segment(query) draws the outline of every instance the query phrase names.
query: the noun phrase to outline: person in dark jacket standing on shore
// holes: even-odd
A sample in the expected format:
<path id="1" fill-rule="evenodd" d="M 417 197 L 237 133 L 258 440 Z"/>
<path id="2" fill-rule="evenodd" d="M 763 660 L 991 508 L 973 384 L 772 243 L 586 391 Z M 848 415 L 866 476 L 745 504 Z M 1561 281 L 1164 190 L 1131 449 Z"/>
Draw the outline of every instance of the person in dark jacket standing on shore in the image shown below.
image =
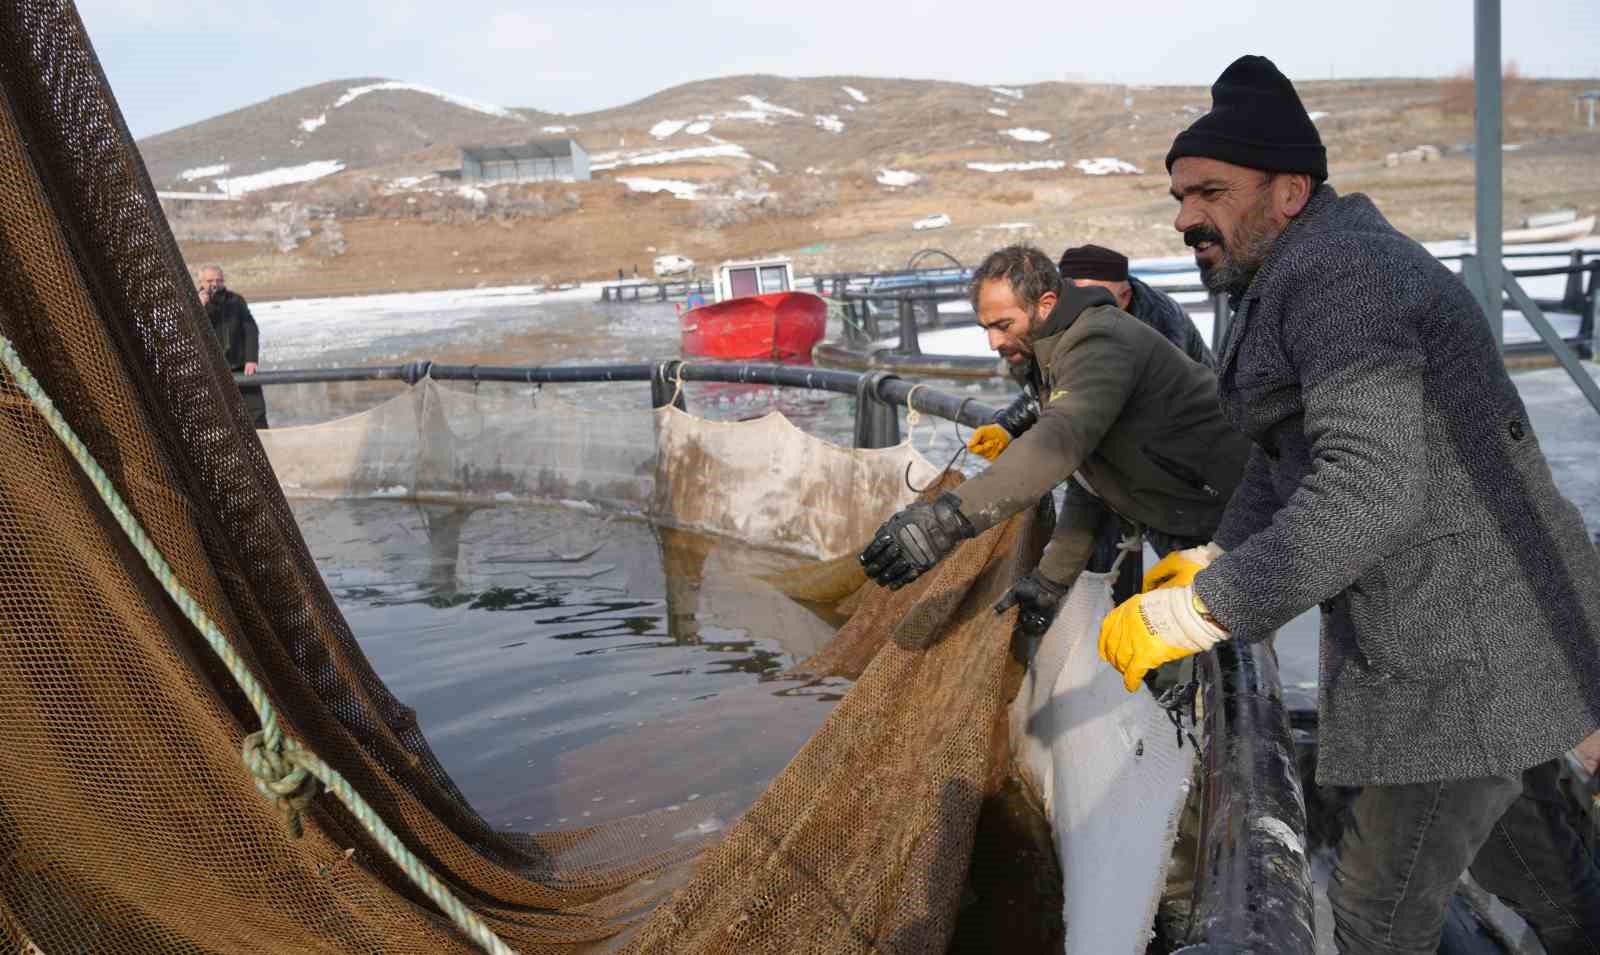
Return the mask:
<path id="1" fill-rule="evenodd" d="M 200 270 L 197 291 L 229 367 L 234 373 L 256 374 L 259 358 L 259 336 L 258 327 L 243 297 L 226 288 L 224 275 L 220 266 L 208 265 Z M 266 429 L 268 425 L 262 388 L 242 385 L 240 392 L 242 401 L 256 429 Z"/>
<path id="2" fill-rule="evenodd" d="M 1248 55 L 1231 64 L 1212 88 L 1213 108 L 1177 137 L 1167 159 L 1179 230 L 1193 250 L 1207 286 L 1231 295 L 1237 316 L 1219 351 L 1219 388 L 1226 416 L 1254 441 L 1247 471 L 1208 549 L 1171 554 L 1151 574 L 1167 581 L 1114 609 L 1102 627 L 1100 650 L 1134 688 L 1145 669 L 1230 640 L 1257 642 L 1309 607 L 1321 607 L 1318 782 L 1360 788 L 1340 841 L 1332 894 L 1336 943 L 1343 953 L 1434 953 L 1450 896 L 1464 870 L 1526 917 L 1552 955 L 1600 952 L 1600 872 L 1562 813 L 1557 760 L 1600 724 L 1600 559 L 1577 509 L 1560 494 L 1482 313 L 1464 284 L 1423 248 L 1394 229 L 1364 195 L 1340 196 L 1328 185 L 1324 147 L 1292 85 L 1268 60 Z"/>
<path id="3" fill-rule="evenodd" d="M 1107 510 L 1141 527 L 1158 554 L 1207 542 L 1244 468 L 1249 443 L 1222 418 L 1212 371 L 1188 359 L 1158 332 L 1117 308 L 1107 289 L 1064 285 L 1054 264 L 1038 249 L 1014 245 L 991 254 L 973 275 L 970 296 L 992 347 L 1023 374 L 1044 402 L 1038 422 L 981 474 L 932 502 L 912 504 L 885 523 L 860 557 L 870 578 L 897 589 L 932 568 L 958 544 L 1032 505 L 1057 484 L 1070 480 L 1056 531 L 1034 571 L 1015 584 L 1009 597 L 1022 607 L 1024 625 L 1038 631 L 1047 626 L 1063 596 L 1085 566 Z"/>

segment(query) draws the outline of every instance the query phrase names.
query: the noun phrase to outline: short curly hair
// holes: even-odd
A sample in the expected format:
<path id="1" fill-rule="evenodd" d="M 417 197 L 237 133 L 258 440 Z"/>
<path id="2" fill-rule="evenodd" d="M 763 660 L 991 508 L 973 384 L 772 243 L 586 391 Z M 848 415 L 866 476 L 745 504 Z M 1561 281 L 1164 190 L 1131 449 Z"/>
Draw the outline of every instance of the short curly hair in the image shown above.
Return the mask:
<path id="1" fill-rule="evenodd" d="M 1057 267 L 1050 257 L 1037 248 L 1023 243 L 999 249 L 985 258 L 972 275 L 969 286 L 969 299 L 976 312 L 980 290 L 985 282 L 1002 279 L 1008 282 L 1019 305 L 1031 313 L 1047 293 L 1061 294 L 1062 280 Z"/>

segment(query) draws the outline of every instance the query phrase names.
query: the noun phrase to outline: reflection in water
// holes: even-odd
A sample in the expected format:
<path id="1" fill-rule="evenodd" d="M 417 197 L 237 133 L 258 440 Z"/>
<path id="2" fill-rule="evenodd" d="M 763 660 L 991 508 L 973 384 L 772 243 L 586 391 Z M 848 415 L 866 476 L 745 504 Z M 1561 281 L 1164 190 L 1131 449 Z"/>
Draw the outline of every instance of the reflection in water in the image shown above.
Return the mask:
<path id="1" fill-rule="evenodd" d="M 375 668 L 399 697 L 415 709 L 431 745 L 473 804 L 494 824 L 523 829 L 597 821 L 721 794 L 724 805 L 743 806 L 788 760 L 842 695 L 843 681 L 805 685 L 773 678 L 830 638 L 838 623 L 827 612 L 800 606 L 755 577 L 795 565 L 792 558 L 647 523 L 557 507 L 472 507 L 380 501 L 294 501 L 298 521 L 325 578 Z"/>

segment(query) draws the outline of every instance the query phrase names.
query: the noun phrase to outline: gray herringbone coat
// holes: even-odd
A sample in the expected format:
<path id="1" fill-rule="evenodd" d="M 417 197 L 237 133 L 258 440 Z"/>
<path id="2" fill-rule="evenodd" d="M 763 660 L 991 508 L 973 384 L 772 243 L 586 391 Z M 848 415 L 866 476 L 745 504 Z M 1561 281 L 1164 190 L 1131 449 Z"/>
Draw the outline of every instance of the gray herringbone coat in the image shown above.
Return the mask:
<path id="1" fill-rule="evenodd" d="M 1255 444 L 1245 477 L 1215 537 L 1228 552 L 1195 580 L 1196 591 L 1237 640 L 1260 640 L 1302 611 L 1322 605 L 1319 782 L 1346 785 L 1392 784 L 1515 773 L 1561 754 L 1600 722 L 1600 561 L 1576 508 L 1559 494 L 1526 413 L 1475 302 L 1462 282 L 1426 251 L 1391 227 L 1365 195 L 1340 196 L 1321 185 L 1304 211 L 1277 240 L 1242 300 L 1218 365 L 1224 412 Z"/>

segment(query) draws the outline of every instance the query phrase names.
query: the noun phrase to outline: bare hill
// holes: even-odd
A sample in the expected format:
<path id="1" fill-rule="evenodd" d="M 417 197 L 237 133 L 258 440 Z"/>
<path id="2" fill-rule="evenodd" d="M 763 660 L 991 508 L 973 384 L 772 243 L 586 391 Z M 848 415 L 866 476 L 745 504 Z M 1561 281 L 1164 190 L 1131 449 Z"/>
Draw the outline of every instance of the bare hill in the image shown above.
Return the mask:
<path id="1" fill-rule="evenodd" d="M 347 168 L 359 168 L 398 159 L 435 146 L 482 142 L 510 142 L 524 139 L 548 117 L 536 111 L 517 111 L 450 98 L 380 78 L 354 78 L 307 87 L 194 124 L 146 138 L 138 144 L 157 187 L 189 187 L 192 182 L 216 178 L 209 175 L 186 181 L 178 177 L 186 170 L 227 165 L 221 176 L 235 177 L 319 161 L 337 161 Z"/>
<path id="2" fill-rule="evenodd" d="M 313 180 L 250 192 L 243 203 L 190 203 L 168 209 L 186 249 L 245 267 L 270 294 L 573 279 L 612 274 L 670 249 L 703 260 L 786 251 L 802 270 L 894 266 L 918 248 L 938 244 L 969 260 L 1006 241 L 1026 239 L 1048 248 L 1085 241 L 1107 242 L 1137 256 L 1179 253 L 1162 161 L 1174 135 L 1210 105 L 1207 88 L 1048 83 L 1015 88 L 930 81 L 837 76 L 796 79 L 752 74 L 684 84 L 616 108 L 572 116 L 485 104 L 395 81 L 361 78 L 319 84 L 140 143 L 159 188 L 215 188 L 211 180 L 320 163 Z M 1472 226 L 1471 80 L 1304 81 L 1298 87 L 1328 146 L 1335 187 L 1369 192 L 1396 224 L 1422 240 L 1460 235 Z M 1600 212 L 1600 185 L 1593 177 L 1600 139 L 1572 110 L 1572 96 L 1594 81 L 1507 80 L 1507 218 L 1563 206 Z M 455 167 L 460 144 L 513 142 L 555 135 L 570 135 L 591 154 L 594 182 L 466 189 L 432 174 Z M 1387 165 L 1384 157 L 1424 144 L 1438 147 L 1425 161 Z M 936 233 L 912 229 L 915 219 L 945 213 L 953 222 Z M 230 168 L 182 180 L 183 171 L 224 164 Z"/>

